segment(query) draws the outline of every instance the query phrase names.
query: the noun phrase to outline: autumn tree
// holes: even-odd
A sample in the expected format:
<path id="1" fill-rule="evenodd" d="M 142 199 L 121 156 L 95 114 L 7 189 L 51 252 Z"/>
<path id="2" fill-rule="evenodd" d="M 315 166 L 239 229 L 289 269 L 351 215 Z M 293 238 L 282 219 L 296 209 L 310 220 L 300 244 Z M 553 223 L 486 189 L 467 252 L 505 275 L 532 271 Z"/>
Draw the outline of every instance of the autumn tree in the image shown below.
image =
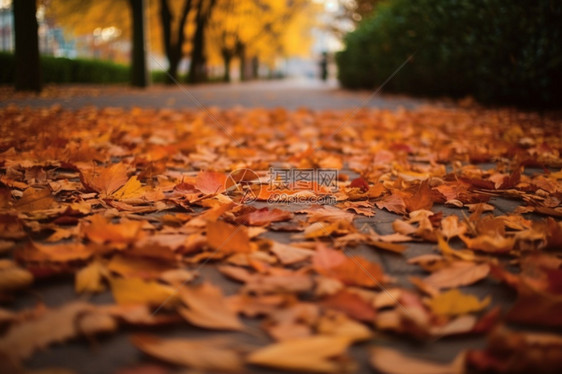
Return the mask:
<path id="1" fill-rule="evenodd" d="M 197 11 L 195 17 L 195 31 L 193 37 L 192 43 L 191 60 L 188 77 L 190 83 L 196 83 L 204 81 L 207 79 L 206 66 L 207 58 L 205 48 L 205 36 L 209 20 L 217 2 L 217 0 L 199 0 L 197 4 Z"/>
<path id="2" fill-rule="evenodd" d="M 292 1 L 282 0 L 222 0 L 219 4 L 211 19 L 209 31 L 212 46 L 223 61 L 224 71 L 223 80 L 230 81 L 231 64 L 234 58 L 238 58 L 240 71 L 240 79 L 245 81 L 249 76 L 256 77 L 260 60 L 272 61 L 275 57 L 286 53 L 289 46 L 287 35 L 291 35 L 297 28 L 307 28 L 309 22 L 305 19 L 299 19 L 300 23 L 293 22 L 308 8 L 309 0 L 296 0 Z M 306 50 L 304 44 L 308 38 L 304 37 L 290 40 L 298 49 Z M 248 70 L 248 62 L 252 64 Z"/>
<path id="3" fill-rule="evenodd" d="M 146 61 L 146 30 L 145 0 L 129 0 L 132 19 L 132 44 L 131 67 L 131 85 L 139 87 L 146 87 L 149 83 L 149 79 Z"/>
<path id="4" fill-rule="evenodd" d="M 381 0 L 341 0 L 342 7 L 344 11 L 344 16 L 352 21 L 352 22 L 357 23 L 363 19 L 371 14 L 374 10 L 377 4 L 381 2 Z"/>
<path id="5" fill-rule="evenodd" d="M 37 7 L 36 0 L 19 0 L 13 1 L 13 5 L 15 36 L 15 63 L 16 67 L 15 76 L 15 86 L 16 90 L 40 91 L 42 86 L 41 72 L 38 39 L 38 25 L 36 15 Z"/>
<path id="6" fill-rule="evenodd" d="M 173 11 L 168 0 L 159 0 L 159 8 L 160 21 L 162 28 L 162 32 L 164 49 L 168 62 L 168 70 L 167 83 L 170 84 L 177 80 L 179 64 L 183 56 L 183 49 L 186 39 L 186 26 L 192 6 L 192 0 L 184 0 L 178 19 L 178 24 L 174 34 L 173 30 L 174 18 Z"/>
<path id="7" fill-rule="evenodd" d="M 57 21 L 68 27 L 77 34 L 90 34 L 97 28 L 118 27 L 122 33 L 121 37 L 130 37 L 132 46 L 131 61 L 131 83 L 136 86 L 146 86 L 148 82 L 148 76 L 146 58 L 147 51 L 145 34 L 146 30 L 146 0 L 70 0 L 51 0 L 48 4 L 48 12 L 55 17 Z"/>

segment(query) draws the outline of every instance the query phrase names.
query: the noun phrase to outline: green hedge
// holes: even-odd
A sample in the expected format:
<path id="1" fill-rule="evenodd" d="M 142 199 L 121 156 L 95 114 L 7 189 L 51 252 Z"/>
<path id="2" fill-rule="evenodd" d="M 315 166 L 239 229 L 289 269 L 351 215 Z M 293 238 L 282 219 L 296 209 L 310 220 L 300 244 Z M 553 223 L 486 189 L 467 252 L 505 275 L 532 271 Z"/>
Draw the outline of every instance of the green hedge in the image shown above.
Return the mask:
<path id="1" fill-rule="evenodd" d="M 117 64 L 111 62 L 105 61 L 86 59 L 78 59 L 60 58 L 48 56 L 41 56 L 41 63 L 44 83 L 128 83 L 130 80 L 130 70 L 128 66 Z M 13 84 L 15 66 L 14 55 L 10 53 L 0 52 L 0 84 Z M 166 72 L 162 71 L 151 71 L 151 83 L 166 83 Z M 186 81 L 186 75 L 181 75 L 179 81 Z"/>
<path id="2" fill-rule="evenodd" d="M 460 97 L 470 95 L 483 102 L 514 104 L 529 106 L 559 106 L 562 93 L 562 1 L 546 0 L 391 0 L 380 4 L 371 17 L 361 22 L 357 30 L 348 34 L 345 39 L 345 49 L 336 56 L 339 69 L 339 78 L 343 86 L 351 88 L 374 88 L 386 80 L 411 54 L 415 57 L 385 86 L 384 91 L 402 92 L 419 95 Z"/>
<path id="3" fill-rule="evenodd" d="M 130 81 L 130 74 L 128 66 L 117 64 L 111 62 L 95 60 L 62 58 L 47 56 L 41 56 L 42 75 L 44 83 L 124 83 Z M 0 83 L 12 83 L 13 81 L 15 64 L 13 54 L 0 53 L 0 68 L 1 72 L 0 79 Z"/>

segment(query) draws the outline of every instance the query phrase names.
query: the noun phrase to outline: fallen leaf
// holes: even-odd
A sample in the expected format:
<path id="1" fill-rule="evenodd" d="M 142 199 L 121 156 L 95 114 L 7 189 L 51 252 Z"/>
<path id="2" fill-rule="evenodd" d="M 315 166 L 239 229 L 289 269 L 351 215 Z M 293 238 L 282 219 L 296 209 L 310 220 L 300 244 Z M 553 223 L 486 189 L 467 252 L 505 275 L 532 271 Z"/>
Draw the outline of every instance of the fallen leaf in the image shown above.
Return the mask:
<path id="1" fill-rule="evenodd" d="M 31 188 L 27 188 L 24 192 L 21 198 L 14 204 L 14 208 L 20 211 L 25 212 L 31 212 L 39 210 L 43 210 L 51 208 L 55 204 L 55 200 L 52 195 L 50 190 L 47 188 L 39 189 Z"/>
<path id="2" fill-rule="evenodd" d="M 216 194 L 224 192 L 225 190 L 227 179 L 227 175 L 221 173 L 210 171 L 202 171 L 197 175 L 194 186 L 200 191 L 205 194 Z"/>
<path id="3" fill-rule="evenodd" d="M 74 337 L 79 334 L 77 322 L 89 313 L 95 313 L 95 309 L 92 305 L 81 302 L 74 302 L 63 305 L 61 308 L 47 310 L 30 320 L 19 323 L 11 326 L 9 330 L 0 338 L 0 352 L 17 362 L 23 359 L 30 357 L 34 351 L 44 348 L 53 343 L 62 342 Z M 102 326 L 101 332 L 105 331 L 106 326 Z M 91 334 L 95 332 L 91 329 L 87 332 Z"/>
<path id="4" fill-rule="evenodd" d="M 90 224 L 81 226 L 81 232 L 91 241 L 98 244 L 104 244 L 109 243 L 113 246 L 121 250 L 141 238 L 142 221 L 123 220 L 119 223 L 111 223 L 108 219 L 100 214 L 89 217 Z"/>
<path id="5" fill-rule="evenodd" d="M 249 253 L 253 250 L 250 245 L 250 241 L 247 230 L 243 225 L 235 226 L 222 221 L 218 221 L 214 222 L 209 222 L 206 227 L 207 233 L 207 241 L 210 247 L 217 251 L 225 253 Z"/>
<path id="6" fill-rule="evenodd" d="M 473 284 L 487 277 L 490 271 L 490 268 L 488 264 L 477 264 L 469 262 L 458 261 L 453 263 L 448 267 L 444 268 L 433 273 L 428 277 L 424 279 L 424 282 L 433 287 L 438 289 L 459 287 Z"/>
<path id="7" fill-rule="evenodd" d="M 209 283 L 204 283 L 200 285 L 192 287 L 183 287 L 179 292 L 180 298 L 187 308 L 179 308 L 179 313 L 190 323 L 203 328 L 223 330 L 240 330 L 244 327 L 234 312 L 230 310 L 220 289 Z"/>
<path id="8" fill-rule="evenodd" d="M 436 363 L 409 357 L 394 349 L 382 347 L 376 347 L 371 349 L 370 358 L 370 362 L 373 368 L 382 373 L 389 374 L 409 374 L 413 373 L 422 374 L 462 374 L 465 372 L 464 365 L 465 358 L 463 353 L 459 354 L 452 363 L 448 364 Z"/>
<path id="9" fill-rule="evenodd" d="M 490 304 L 491 299 L 488 295 L 482 302 L 476 296 L 464 294 L 457 289 L 453 289 L 435 296 L 429 301 L 429 305 L 433 312 L 440 315 L 455 316 L 465 314 L 482 310 Z"/>
<path id="10" fill-rule="evenodd" d="M 106 288 L 104 282 L 103 284 L 103 279 L 108 277 L 109 275 L 107 268 L 99 261 L 92 261 L 89 265 L 83 268 L 76 273 L 75 285 L 75 289 L 77 293 L 82 293 L 86 292 L 95 293 L 103 292 Z"/>
<path id="11" fill-rule="evenodd" d="M 306 249 L 284 244 L 277 242 L 273 241 L 270 246 L 269 250 L 273 253 L 278 257 L 282 264 L 287 265 L 297 263 L 305 260 L 313 256 L 315 252 L 312 250 Z"/>
<path id="12" fill-rule="evenodd" d="M 110 282 L 112 294 L 116 302 L 121 305 L 127 305 L 144 304 L 157 307 L 175 305 L 179 299 L 176 291 L 171 287 L 163 285 L 154 281 L 148 281 L 138 278 L 113 278 Z"/>
<path id="13" fill-rule="evenodd" d="M 345 353 L 351 342 L 351 338 L 338 336 L 321 336 L 315 336 L 285 341 L 267 346 L 251 353 L 247 358 L 247 362 L 251 364 L 286 370 L 290 370 L 302 372 L 335 373 L 342 373 L 351 372 L 352 368 L 349 362 L 343 361 Z"/>
<path id="14" fill-rule="evenodd" d="M 359 321 L 372 322 L 376 319 L 376 310 L 368 303 L 359 296 L 344 290 L 338 292 L 323 299 L 321 303 L 324 306 L 331 309 L 337 310 L 344 313 L 348 316 Z"/>
<path id="15" fill-rule="evenodd" d="M 247 213 L 236 218 L 237 223 L 249 225 L 254 226 L 267 226 L 273 222 L 277 222 L 289 220 L 293 217 L 293 213 L 276 208 L 272 209 L 266 207 L 261 209 L 260 209 Z"/>
<path id="16" fill-rule="evenodd" d="M 13 291 L 28 287 L 33 283 L 34 278 L 32 274 L 28 271 L 16 265 L 13 261 L 5 259 L 1 259 L 0 262 L 0 293 Z"/>
<path id="17" fill-rule="evenodd" d="M 224 342 L 217 339 L 183 339 L 179 338 L 173 339 L 162 339 L 154 336 L 142 335 L 135 335 L 131 338 L 133 345 L 146 354 L 168 363 L 200 370 L 206 370 L 225 372 L 240 372 L 243 368 L 243 362 L 240 355 L 234 350 L 228 347 Z"/>
<path id="18" fill-rule="evenodd" d="M 98 192 L 103 196 L 108 196 L 116 191 L 126 183 L 128 179 L 127 174 L 127 166 L 122 163 L 115 163 L 108 167 L 94 167 L 80 171 L 80 178 L 83 185 L 90 191 Z"/>
<path id="19" fill-rule="evenodd" d="M 385 282 L 385 277 L 380 266 L 365 259 L 357 256 L 349 257 L 338 251 L 319 245 L 313 258 L 313 268 L 320 274 L 338 279 L 344 283 L 350 285 L 355 285 L 369 287 L 376 287 L 380 286 L 382 282 Z"/>

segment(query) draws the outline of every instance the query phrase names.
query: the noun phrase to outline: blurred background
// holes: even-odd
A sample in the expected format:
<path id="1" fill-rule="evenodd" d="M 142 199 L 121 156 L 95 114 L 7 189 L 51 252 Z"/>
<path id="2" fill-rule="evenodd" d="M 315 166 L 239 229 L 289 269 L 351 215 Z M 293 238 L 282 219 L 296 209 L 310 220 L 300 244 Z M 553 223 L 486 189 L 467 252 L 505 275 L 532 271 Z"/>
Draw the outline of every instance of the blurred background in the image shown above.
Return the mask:
<path id="1" fill-rule="evenodd" d="M 482 102 L 528 106 L 560 106 L 562 95 L 562 1 L 556 0 L 165 0 L 0 0 L 0 83 L 37 91 L 43 83 L 129 83 L 142 88 L 152 83 L 173 84 L 177 83 L 234 82 L 261 79 L 300 78 L 338 81 L 343 88 L 373 89 L 384 83 L 386 91 L 415 95 L 459 98 L 470 96 Z"/>

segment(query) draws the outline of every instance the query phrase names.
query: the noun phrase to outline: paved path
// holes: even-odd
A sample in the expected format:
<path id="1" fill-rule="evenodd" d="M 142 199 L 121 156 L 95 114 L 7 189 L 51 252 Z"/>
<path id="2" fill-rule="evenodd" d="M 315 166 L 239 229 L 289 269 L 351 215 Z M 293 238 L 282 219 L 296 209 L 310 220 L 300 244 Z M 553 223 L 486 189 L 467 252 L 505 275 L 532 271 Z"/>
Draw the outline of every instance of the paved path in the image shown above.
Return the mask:
<path id="1" fill-rule="evenodd" d="M 9 98 L 0 102 L 0 108 L 13 103 L 19 106 L 46 107 L 59 104 L 64 108 L 74 109 L 89 105 L 104 107 L 192 108 L 217 106 L 223 108 L 238 106 L 297 109 L 304 106 L 314 109 L 352 109 L 365 106 L 389 109 L 413 108 L 430 102 L 400 96 L 374 95 L 370 92 L 350 92 L 339 89 L 335 84 L 310 81 L 280 81 L 256 82 L 229 85 L 221 84 L 175 87 L 153 87 L 145 91 L 122 88 L 99 89 L 79 95 L 52 97 Z M 143 355 L 129 344 L 129 331 L 121 332 L 101 339 L 94 349 L 87 342 L 77 341 L 51 347 L 34 355 L 26 364 L 30 369 L 57 366 L 69 368 L 85 374 L 110 373 L 120 368 L 138 364 L 156 362 Z M 374 342 L 397 347 L 418 357 L 445 362 L 451 360 L 458 351 L 467 348 L 483 347 L 486 342 L 484 336 L 465 336 L 458 338 L 449 338 L 427 343 L 414 342 L 409 339 L 398 339 L 388 334 L 378 334 Z M 33 292 L 19 302 L 18 308 L 34 306 L 38 298 L 50 306 L 60 305 L 76 298 L 72 282 L 67 279 L 53 279 L 34 286 Z M 383 264 L 386 272 L 395 277 L 401 285 L 406 285 L 408 276 L 422 274 L 421 270 L 405 263 L 404 258 L 388 253 L 375 251 L 365 246 L 358 246 L 353 253 Z M 495 304 L 506 308 L 512 303 L 514 295 L 510 291 L 494 282 L 488 280 L 476 286 L 468 287 L 469 291 L 479 296 L 492 295 Z M 384 211 L 378 211 L 374 218 L 357 220 L 356 225 L 369 224 L 382 234 L 392 233 L 391 224 L 398 216 Z M 200 271 L 203 278 L 221 286 L 228 295 L 234 293 L 239 286 L 227 280 L 212 266 L 206 266 Z M 171 329 L 158 330 L 160 336 L 176 337 L 181 336 L 190 338 L 209 335 L 196 328 L 175 326 Z M 359 373 L 372 372 L 368 367 L 365 345 L 356 345 L 351 350 L 351 354 L 359 363 Z M 408 246 L 407 258 L 422 254 L 433 253 L 435 245 L 424 243 L 415 243 Z M 269 341 L 265 334 L 250 339 L 247 335 L 229 332 L 243 343 L 265 344 Z M 493 201 L 500 213 L 511 212 L 515 206 L 511 200 L 497 198 Z M 111 295 L 107 292 L 93 297 L 91 301 L 97 303 L 107 303 L 112 301 Z M 252 373 L 280 373 L 274 370 L 252 368 Z M 288 241 L 288 235 L 277 234 L 275 240 Z M 259 321 L 244 320 L 251 325 L 258 328 Z M 458 211 L 446 211 L 450 214 L 459 214 Z"/>
<path id="2" fill-rule="evenodd" d="M 93 87 L 93 88 L 69 86 L 67 94 L 63 85 L 47 92 L 47 97 L 16 97 L 8 95 L 0 103 L 0 107 L 12 104 L 20 106 L 45 107 L 59 104 L 64 108 L 75 109 L 91 105 L 99 107 L 116 107 L 175 108 L 192 108 L 216 106 L 222 108 L 230 108 L 235 106 L 297 109 L 304 106 L 314 109 L 345 109 L 366 106 L 388 109 L 396 109 L 400 107 L 413 108 L 427 101 L 392 95 L 380 95 L 365 91 L 348 91 L 340 89 L 335 82 L 322 82 L 317 80 L 292 79 L 279 81 L 260 81 L 244 83 L 224 84 L 220 83 L 191 86 L 187 85 L 175 86 L 154 86 L 144 90 L 133 89 L 126 87 Z"/>

